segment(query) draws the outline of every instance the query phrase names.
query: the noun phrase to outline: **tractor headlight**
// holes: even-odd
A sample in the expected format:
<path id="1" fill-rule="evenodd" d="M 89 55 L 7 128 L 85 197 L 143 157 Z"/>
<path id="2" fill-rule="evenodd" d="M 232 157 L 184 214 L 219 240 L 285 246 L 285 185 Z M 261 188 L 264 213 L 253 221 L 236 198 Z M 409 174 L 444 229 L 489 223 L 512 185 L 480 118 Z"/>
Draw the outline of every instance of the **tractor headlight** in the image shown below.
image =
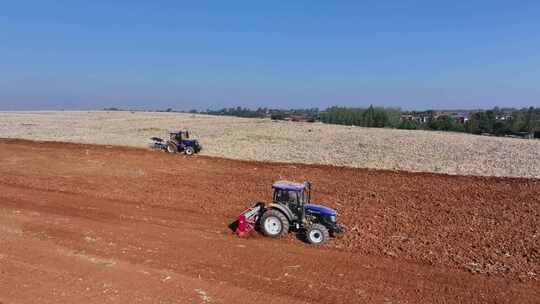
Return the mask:
<path id="1" fill-rule="evenodd" d="M 331 223 L 332 222 L 336 222 L 336 217 L 337 216 L 334 215 L 330 216 Z"/>

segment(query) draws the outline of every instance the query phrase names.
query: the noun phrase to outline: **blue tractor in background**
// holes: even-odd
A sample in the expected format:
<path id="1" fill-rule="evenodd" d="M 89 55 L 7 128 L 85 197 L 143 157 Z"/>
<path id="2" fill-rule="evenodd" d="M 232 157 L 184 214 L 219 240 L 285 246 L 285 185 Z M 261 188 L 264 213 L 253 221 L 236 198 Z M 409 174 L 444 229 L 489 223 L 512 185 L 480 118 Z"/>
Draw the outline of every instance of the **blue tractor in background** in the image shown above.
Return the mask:
<path id="1" fill-rule="evenodd" d="M 346 228 L 337 222 L 337 213 L 334 209 L 321 205 L 311 203 L 311 182 L 299 183 L 284 181 L 279 181 L 272 184 L 273 194 L 272 203 L 266 205 L 263 203 L 258 203 L 241 214 L 237 222 L 236 233 L 240 236 L 244 236 L 257 227 L 265 236 L 277 238 L 287 235 L 290 230 L 302 233 L 309 244 L 320 245 L 328 241 L 331 236 L 342 234 Z"/>
<path id="2" fill-rule="evenodd" d="M 182 152 L 188 155 L 192 155 L 201 151 L 202 147 L 199 142 L 195 139 L 190 139 L 189 131 L 179 131 L 175 132 L 169 132 L 169 140 L 163 140 L 162 138 L 154 137 L 151 138 L 152 142 L 152 147 L 155 149 L 162 150 L 166 151 L 170 153 L 177 153 Z"/>

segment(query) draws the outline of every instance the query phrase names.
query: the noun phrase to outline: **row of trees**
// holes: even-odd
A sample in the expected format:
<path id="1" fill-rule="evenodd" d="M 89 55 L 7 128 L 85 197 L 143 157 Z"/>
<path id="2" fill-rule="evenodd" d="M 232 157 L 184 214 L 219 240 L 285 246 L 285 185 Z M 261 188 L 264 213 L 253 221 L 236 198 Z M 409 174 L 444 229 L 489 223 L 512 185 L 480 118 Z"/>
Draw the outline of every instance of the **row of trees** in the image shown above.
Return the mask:
<path id="1" fill-rule="evenodd" d="M 416 112 L 418 111 L 408 112 L 415 119 L 401 119 L 400 123 L 397 128 L 400 129 L 410 129 L 412 130 L 417 129 L 432 130 L 443 131 L 464 132 L 465 130 L 464 124 L 453 117 L 449 115 L 438 115 L 434 110 L 427 110 L 429 111 Z"/>
<path id="2" fill-rule="evenodd" d="M 208 110 L 202 113 L 214 115 L 218 115 L 233 116 L 249 118 L 262 118 L 266 116 L 268 109 L 266 108 L 259 108 L 255 110 L 252 110 L 248 108 L 240 107 L 234 108 L 225 108 L 218 110 L 212 111 L 214 110 Z M 189 112 L 195 112 L 194 110 Z"/>
<path id="3" fill-rule="evenodd" d="M 465 132 L 477 134 L 488 133 L 500 136 L 523 133 L 532 133 L 540 131 L 540 108 L 531 107 L 518 110 L 513 109 L 511 112 L 503 112 L 497 108 L 486 111 L 472 113 L 469 118 L 465 127 Z"/>
<path id="4" fill-rule="evenodd" d="M 367 127 L 398 127 L 400 120 L 400 110 L 395 108 L 389 108 L 375 107 L 371 106 L 367 109 L 363 108 L 355 108 L 339 107 L 335 106 L 327 109 L 327 110 L 319 114 L 319 118 L 321 122 L 333 124 L 351 125 Z"/>
<path id="5" fill-rule="evenodd" d="M 371 107 L 365 108 L 355 108 L 334 106 L 320 112 L 318 108 L 282 110 L 278 109 L 259 108 L 255 110 L 241 107 L 223 109 L 214 111 L 208 110 L 199 113 L 256 118 L 270 117 L 277 120 L 301 116 L 308 121 L 318 121 L 331 124 L 352 125 L 366 127 L 396 128 L 401 129 L 418 129 L 459 132 L 478 134 L 488 133 L 500 136 L 516 134 L 540 132 L 540 108 L 506 109 L 495 108 L 491 110 L 468 112 L 468 119 L 457 119 L 451 115 L 438 115 L 435 111 L 409 112 L 414 119 L 401 118 L 402 111 L 398 108 Z"/>
<path id="6" fill-rule="evenodd" d="M 359 108 L 333 107 L 329 108 L 324 112 L 320 113 L 320 121 L 325 123 L 349 125 L 353 125 L 365 127 L 380 127 L 404 129 L 420 129 L 463 132 L 465 129 L 464 125 L 452 117 L 447 115 L 436 116 L 436 112 L 432 111 L 418 112 L 420 117 L 426 117 L 425 121 L 416 119 L 414 120 L 402 119 L 400 108 L 387 108 L 370 106 L 369 108 Z"/>
<path id="7" fill-rule="evenodd" d="M 255 110 L 252 110 L 248 108 L 240 107 L 234 108 L 225 108 L 218 110 L 208 110 L 200 112 L 194 110 L 188 111 L 191 113 L 198 113 L 216 115 L 231 116 L 251 118 L 259 118 L 270 117 L 275 120 L 282 120 L 292 116 L 300 116 L 305 117 L 305 120 L 313 122 L 318 120 L 319 114 L 319 108 L 296 109 L 292 109 L 288 110 L 279 109 L 259 108 Z"/>
<path id="8" fill-rule="evenodd" d="M 371 106 L 367 109 L 361 108 L 332 107 L 320 113 L 319 118 L 321 122 L 335 124 L 354 125 L 366 127 L 386 127 L 404 129 L 418 129 L 459 132 L 465 132 L 475 134 L 482 134 L 486 133 L 501 136 L 540 132 L 540 108 L 505 109 L 501 109 L 497 107 L 491 110 L 469 112 L 467 117 L 461 117 L 458 119 L 450 115 L 439 115 L 434 111 L 414 112 L 415 119 L 401 119 L 401 109 L 376 107 Z"/>
<path id="9" fill-rule="evenodd" d="M 464 132 L 475 134 L 492 134 L 497 136 L 514 135 L 520 135 L 524 133 L 532 133 L 540 131 L 540 108 L 533 107 L 520 109 L 499 109 L 497 107 L 491 110 L 470 112 L 466 121 L 462 122 L 448 115 L 443 115 L 435 116 L 435 112 L 431 111 L 421 112 L 427 120 L 402 120 L 398 128 L 405 129 L 421 129 L 447 131 Z"/>

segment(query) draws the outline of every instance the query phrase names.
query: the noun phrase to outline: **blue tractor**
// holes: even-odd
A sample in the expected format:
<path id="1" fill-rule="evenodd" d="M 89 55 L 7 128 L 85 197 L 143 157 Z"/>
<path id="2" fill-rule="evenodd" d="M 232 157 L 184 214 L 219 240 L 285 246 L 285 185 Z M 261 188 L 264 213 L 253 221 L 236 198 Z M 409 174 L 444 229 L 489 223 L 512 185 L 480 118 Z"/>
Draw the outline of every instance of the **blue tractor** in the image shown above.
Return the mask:
<path id="1" fill-rule="evenodd" d="M 154 149 L 163 150 L 173 154 L 176 153 L 182 152 L 189 156 L 199 152 L 203 149 L 199 142 L 195 139 L 190 139 L 189 135 L 189 131 L 178 131 L 169 133 L 169 140 L 164 140 L 161 138 L 156 137 L 152 137 L 151 140 L 153 141 L 152 146 Z"/>
<path id="2" fill-rule="evenodd" d="M 272 184 L 273 194 L 273 199 L 271 204 L 258 203 L 241 214 L 238 220 L 236 232 L 239 236 L 245 235 L 258 226 L 261 232 L 266 236 L 275 238 L 279 238 L 287 235 L 289 231 L 295 231 L 303 234 L 308 243 L 316 245 L 321 245 L 328 241 L 331 236 L 342 234 L 346 228 L 337 222 L 337 213 L 334 209 L 324 206 L 311 203 L 311 182 L 299 183 L 284 181 L 279 181 Z"/>

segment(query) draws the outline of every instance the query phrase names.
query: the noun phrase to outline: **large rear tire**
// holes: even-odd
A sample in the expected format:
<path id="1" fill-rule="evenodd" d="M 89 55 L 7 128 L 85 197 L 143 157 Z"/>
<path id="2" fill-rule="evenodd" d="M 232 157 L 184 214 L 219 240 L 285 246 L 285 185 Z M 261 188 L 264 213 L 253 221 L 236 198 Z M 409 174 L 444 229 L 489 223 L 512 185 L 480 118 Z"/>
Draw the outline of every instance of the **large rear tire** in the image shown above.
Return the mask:
<path id="1" fill-rule="evenodd" d="M 178 152 L 178 148 L 175 144 L 171 143 L 168 143 L 166 149 L 168 153 L 174 154 Z"/>
<path id="2" fill-rule="evenodd" d="M 323 225 L 319 224 L 312 224 L 311 226 L 306 229 L 306 235 L 305 235 L 307 242 L 313 245 L 321 245 L 327 242 L 329 238 L 330 238 L 328 229 Z"/>
<path id="3" fill-rule="evenodd" d="M 274 209 L 270 209 L 265 211 L 262 216 L 260 221 L 261 229 L 264 235 L 269 237 L 276 238 L 280 238 L 286 235 L 289 231 L 289 222 L 285 215 L 279 211 Z"/>

